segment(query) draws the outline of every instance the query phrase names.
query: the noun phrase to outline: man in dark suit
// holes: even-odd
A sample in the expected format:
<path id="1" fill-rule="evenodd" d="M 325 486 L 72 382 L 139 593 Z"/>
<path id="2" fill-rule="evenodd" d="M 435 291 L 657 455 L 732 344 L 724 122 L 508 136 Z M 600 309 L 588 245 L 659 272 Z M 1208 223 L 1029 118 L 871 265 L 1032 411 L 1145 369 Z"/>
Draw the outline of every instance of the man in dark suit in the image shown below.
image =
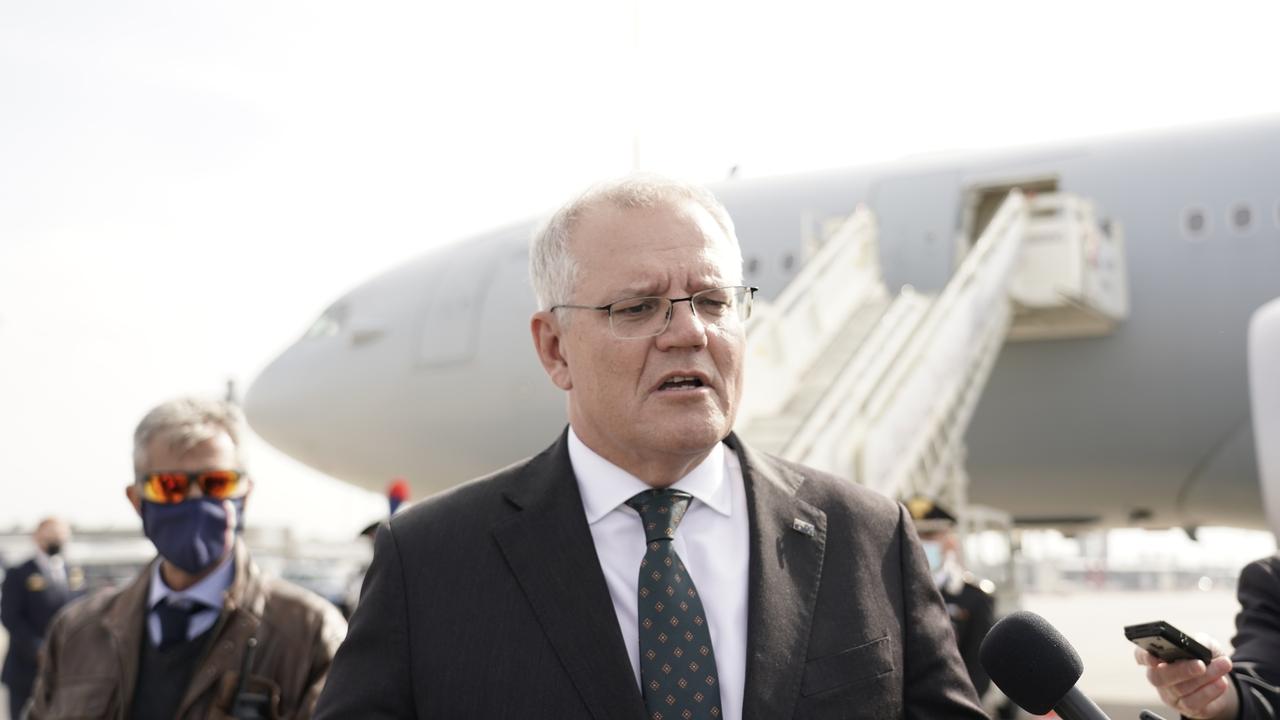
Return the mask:
<path id="1" fill-rule="evenodd" d="M 593 188 L 557 212 L 534 240 L 530 272 L 541 309 L 530 319 L 534 347 L 551 381 L 566 393 L 569 426 L 547 450 L 523 462 L 420 503 L 381 528 L 360 603 L 316 711 L 324 718 L 680 718 L 984 718 L 957 652 L 947 618 L 908 516 L 899 504 L 839 478 L 755 452 L 730 432 L 742 391 L 745 329 L 754 289 L 742 286 L 742 261 L 731 219 L 704 188 L 641 176 Z"/>
<path id="2" fill-rule="evenodd" d="M 20 710 L 29 699 L 36 675 L 38 652 L 44 641 L 49 624 L 54 615 L 71 599 L 82 584 L 83 578 L 76 569 L 68 569 L 63 553 L 71 537 L 69 526 L 60 518 L 46 518 L 40 522 L 33 535 L 37 553 L 29 561 L 9 569 L 0 588 L 0 619 L 9 635 L 9 643 L 0 678 L 8 691 L 11 718 L 18 718 Z"/>
<path id="3" fill-rule="evenodd" d="M 1280 555 L 1256 560 L 1244 568 L 1238 581 L 1238 598 L 1242 608 L 1236 618 L 1237 633 L 1232 643 L 1235 650 L 1229 659 L 1213 641 L 1207 641 L 1215 656 L 1208 665 L 1195 659 L 1165 664 L 1142 648 L 1135 648 L 1135 656 L 1139 664 L 1147 667 L 1147 679 L 1158 691 L 1162 701 L 1188 718 L 1199 720 L 1275 720 L 1280 714 L 1280 641 Z"/>

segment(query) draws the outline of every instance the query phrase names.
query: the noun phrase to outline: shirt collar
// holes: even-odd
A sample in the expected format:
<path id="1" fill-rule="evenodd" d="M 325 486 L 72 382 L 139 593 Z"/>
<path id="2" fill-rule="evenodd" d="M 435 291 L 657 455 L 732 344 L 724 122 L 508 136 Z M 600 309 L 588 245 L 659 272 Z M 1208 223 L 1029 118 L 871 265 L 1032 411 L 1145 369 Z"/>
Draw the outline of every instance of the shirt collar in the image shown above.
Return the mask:
<path id="1" fill-rule="evenodd" d="M 60 564 L 62 558 L 48 555 L 44 550 L 37 547 L 34 556 L 33 556 L 37 566 L 42 572 L 46 574 Z"/>
<path id="2" fill-rule="evenodd" d="M 164 581 L 160 569 L 162 561 L 154 563 L 152 568 L 147 607 L 152 610 L 162 599 L 170 598 L 192 602 L 198 602 L 211 608 L 222 608 L 225 593 L 231 586 L 234 580 L 234 551 L 218 565 L 214 571 L 186 590 L 178 591 L 170 589 Z"/>
<path id="3" fill-rule="evenodd" d="M 607 460 L 586 446 L 570 426 L 568 442 L 570 457 L 589 525 L 594 524 L 637 494 L 652 488 L 643 481 Z M 704 460 L 671 487 L 685 492 L 725 516 L 732 516 L 732 493 L 726 478 L 726 447 L 722 442 L 715 445 Z"/>

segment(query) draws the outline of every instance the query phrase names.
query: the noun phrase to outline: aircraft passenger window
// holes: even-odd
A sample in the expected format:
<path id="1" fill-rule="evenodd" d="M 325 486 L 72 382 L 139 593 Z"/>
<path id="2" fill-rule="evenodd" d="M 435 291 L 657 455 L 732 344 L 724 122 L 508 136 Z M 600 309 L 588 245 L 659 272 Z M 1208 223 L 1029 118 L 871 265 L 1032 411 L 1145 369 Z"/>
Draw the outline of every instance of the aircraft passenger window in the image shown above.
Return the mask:
<path id="1" fill-rule="evenodd" d="M 1246 231 L 1250 228 L 1252 221 L 1252 211 L 1250 206 L 1242 203 L 1234 207 L 1231 214 L 1231 221 L 1235 229 L 1242 232 Z"/>
<path id="2" fill-rule="evenodd" d="M 759 263 L 758 258 L 752 257 L 748 259 L 747 258 L 745 270 L 747 275 L 753 275 L 757 272 Z"/>
<path id="3" fill-rule="evenodd" d="M 788 252 L 783 258 L 783 266 L 784 270 L 789 271 L 793 268 L 795 261 L 794 255 Z"/>
<path id="4" fill-rule="evenodd" d="M 1187 211 L 1184 217 L 1184 227 L 1188 234 L 1194 239 L 1198 239 L 1203 238 L 1206 233 L 1208 224 L 1207 216 L 1202 208 L 1192 208 Z"/>

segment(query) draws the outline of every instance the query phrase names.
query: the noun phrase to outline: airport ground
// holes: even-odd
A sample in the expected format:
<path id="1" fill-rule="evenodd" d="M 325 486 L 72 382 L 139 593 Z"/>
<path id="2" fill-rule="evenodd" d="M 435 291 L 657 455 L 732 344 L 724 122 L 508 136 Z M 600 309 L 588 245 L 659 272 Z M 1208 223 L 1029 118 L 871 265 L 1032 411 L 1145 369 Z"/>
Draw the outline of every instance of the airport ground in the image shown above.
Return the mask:
<path id="1" fill-rule="evenodd" d="M 1024 594 L 1022 600 L 1024 608 L 1043 616 L 1056 626 L 1075 647 L 1083 659 L 1085 671 L 1079 685 L 1114 720 L 1135 720 L 1141 708 L 1150 709 L 1171 720 L 1178 717 L 1177 713 L 1161 705 L 1144 679 L 1143 672 L 1133 661 L 1131 647 L 1123 636 L 1123 625 L 1158 619 L 1164 619 L 1191 632 L 1203 631 L 1226 643 L 1234 633 L 1233 619 L 1238 607 L 1233 591 L 1227 586 L 1209 590 L 1138 591 L 1082 590 Z M 7 720 L 7 700 L 0 689 L 0 720 Z M 0 631 L 0 653 L 8 639 Z"/>

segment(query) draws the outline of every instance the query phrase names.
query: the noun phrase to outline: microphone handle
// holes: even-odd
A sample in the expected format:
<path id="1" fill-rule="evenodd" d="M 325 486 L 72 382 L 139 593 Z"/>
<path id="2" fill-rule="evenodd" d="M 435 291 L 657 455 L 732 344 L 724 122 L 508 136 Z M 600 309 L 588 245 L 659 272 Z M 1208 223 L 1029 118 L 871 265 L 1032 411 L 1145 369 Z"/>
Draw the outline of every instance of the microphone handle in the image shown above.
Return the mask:
<path id="1" fill-rule="evenodd" d="M 1077 688 L 1073 686 L 1053 708 L 1062 720 L 1111 720 L 1101 711 L 1102 710 Z"/>

